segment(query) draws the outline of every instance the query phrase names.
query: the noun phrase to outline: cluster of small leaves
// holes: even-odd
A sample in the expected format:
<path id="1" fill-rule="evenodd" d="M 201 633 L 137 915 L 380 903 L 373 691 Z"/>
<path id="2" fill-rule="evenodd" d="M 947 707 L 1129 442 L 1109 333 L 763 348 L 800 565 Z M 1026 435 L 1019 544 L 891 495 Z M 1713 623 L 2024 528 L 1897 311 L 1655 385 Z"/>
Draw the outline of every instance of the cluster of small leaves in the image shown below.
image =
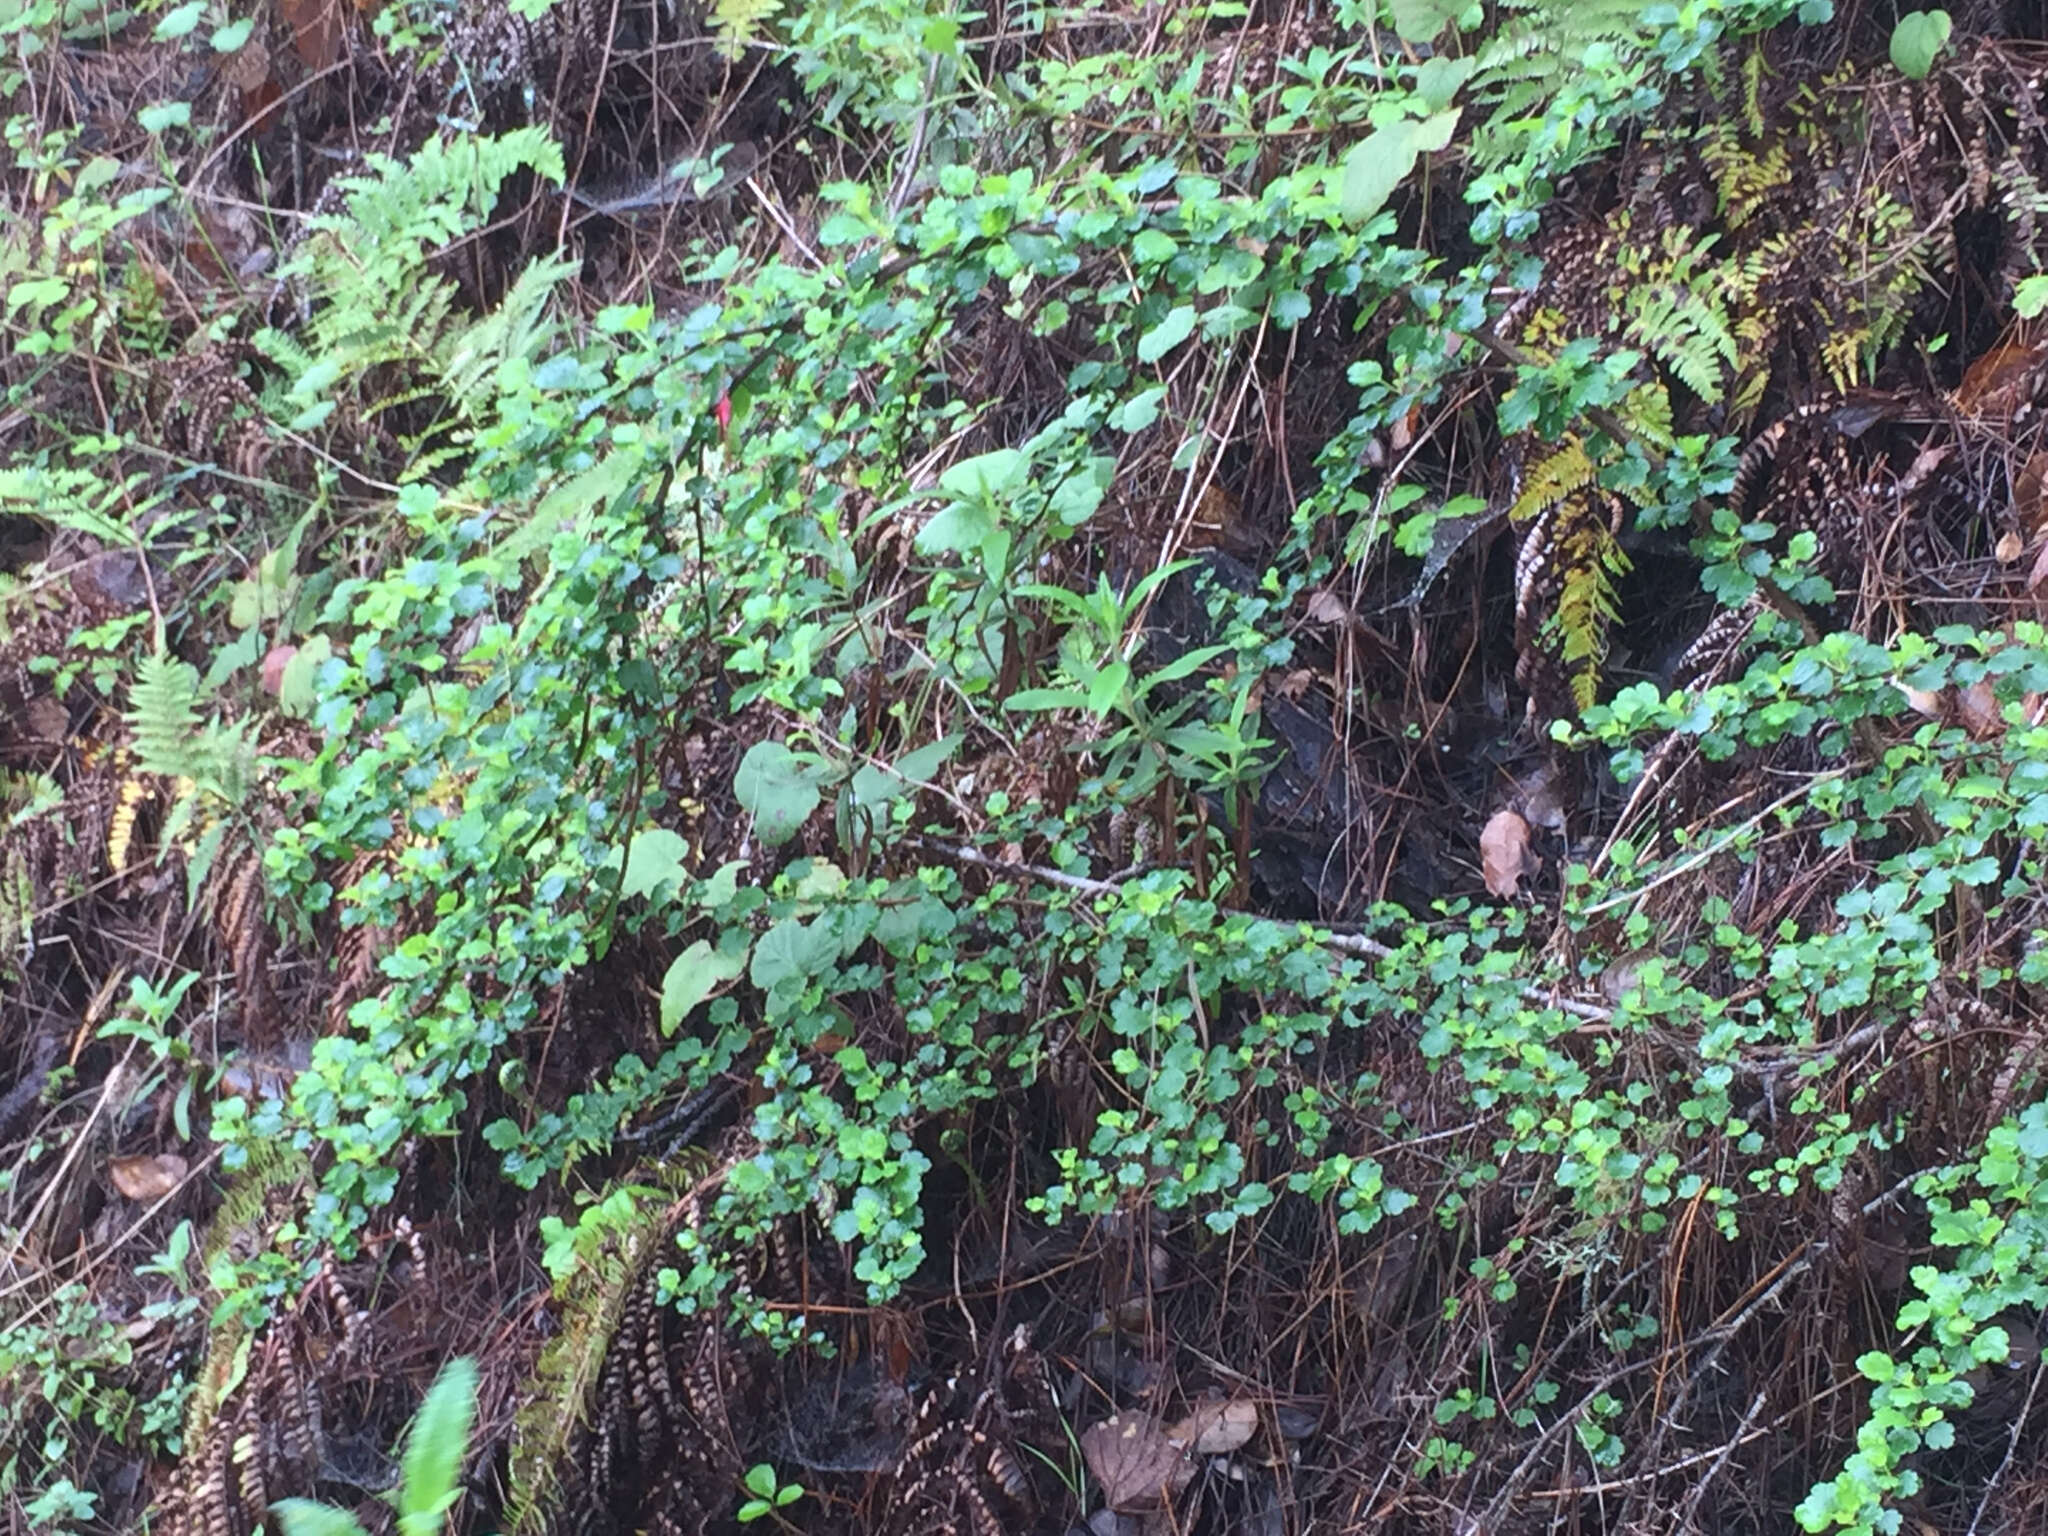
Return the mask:
<path id="1" fill-rule="evenodd" d="M 1072 370 L 1067 411 L 1030 441 L 952 468 L 917 545 L 936 565 L 913 619 L 944 683 L 971 704 L 995 686 L 1005 636 L 1018 626 L 1086 629 L 1090 609 L 1013 580 L 1099 507 L 1118 440 L 1161 424 L 1160 365 L 1183 346 L 1226 347 L 1262 326 L 1294 326 L 1322 299 L 1408 300 L 1420 317 L 1390 339 L 1396 391 L 1364 377 L 1362 421 L 1382 422 L 1443 379 L 1441 330 L 1481 319 L 1491 263 L 1443 285 L 1334 167 L 1307 166 L 1246 195 L 1160 162 L 1051 184 L 946 165 L 937 192 L 898 214 L 865 184 L 830 187 L 823 268 L 770 263 L 742 276 L 730 251 L 698 273 L 721 297 L 674 321 L 616 309 L 573 349 L 535 318 L 546 289 L 515 288 L 517 317 L 488 321 L 493 368 L 463 373 L 467 478 L 451 492 L 410 485 L 398 502 L 412 549 L 383 574 L 335 593 L 313 717 L 327 745 L 288 777 L 309 813 L 272 843 L 271 875 L 313 912 L 340 898 L 345 920 L 407 933 L 343 1035 L 324 1037 L 286 1104 L 221 1104 L 215 1133 L 231 1145 L 279 1133 L 331 1153 L 309 1235 L 342 1238 L 392 1189 L 397 1144 L 455 1128 L 467 1078 L 503 1065 L 503 1048 L 604 941 L 604 912 L 586 894 L 625 883 L 617 860 L 661 798 L 644 780 L 640 748 L 682 696 L 620 616 L 693 556 L 697 587 L 678 582 L 661 626 L 680 651 L 720 647 L 743 702 L 770 702 L 814 726 L 815 791 L 842 785 L 863 814 L 845 680 L 874 654 L 855 599 L 860 578 L 848 508 L 957 431 L 975 408 L 931 381 L 962 305 L 995 291 L 1011 314 L 1046 332 L 1084 319 L 1099 352 Z M 1220 1114 L 1246 1065 L 1191 1055 L 1183 1017 L 1120 1024 L 1138 1042 L 1112 1059 L 1145 1089 L 1136 1119 L 1103 1127 L 1048 1205 L 1104 1199 L 1103 1179 L 1151 1168 L 1172 1202 L 1233 1190 L 1231 1211 L 1257 1208 Z M 765 1111 L 767 1184 L 816 1171 L 822 1145 L 851 1162 L 825 1179 L 853 1196 L 833 1220 L 879 1241 L 872 1281 L 899 1280 L 918 1250 L 902 1223 L 922 1172 L 897 1131 L 824 1136 L 831 1112 L 801 1060 L 771 1041 L 757 1064 L 778 1090 Z M 1114 656 L 1111 615 L 1091 654 L 1067 644 L 1071 688 L 1042 702 L 1113 715 L 1150 769 L 1207 784 L 1252 772 L 1245 691 L 1211 696 L 1196 719 L 1154 717 L 1144 678 Z M 856 924 L 827 942 L 797 889 L 748 893 L 716 933 L 760 925 L 748 976 L 799 1049 L 825 1034 L 823 999 L 881 985 Z M 731 1067 L 749 1023 L 726 997 L 711 1041 L 681 1041 L 650 1068 L 634 1059 L 562 1111 L 492 1132 L 525 1181 L 606 1138 L 653 1095 Z M 453 197 L 443 155 L 377 169 L 355 192 L 382 232 L 379 283 L 480 211 Z M 1663 41 L 1566 94 L 1613 125 L 1655 104 L 1655 73 L 1691 61 L 1723 24 L 1762 25 L 1784 7 L 1738 5 L 1669 18 Z M 358 327 L 362 288 L 320 265 L 325 357 L 300 368 L 294 390 L 313 409 L 347 364 L 405 339 Z M 671 990 L 668 1024 L 724 981 L 749 938 L 711 937 L 698 955 L 711 976 Z M 1562 105 L 1536 121 L 1524 158 L 1554 174 L 1598 146 L 1568 133 L 1542 144 Z M 707 400 L 729 387 L 735 451 L 704 474 Z M 378 848 L 389 856 L 349 892 L 331 891 L 325 872 Z M 519 142 L 476 164 L 553 163 L 542 143 Z M 1215 1087 L 1188 1121 L 1172 1086 L 1198 1076 Z M 917 1115 L 943 1099 L 921 1068 L 904 1075 Z M 653 504 L 662 467 L 680 466 L 679 498 Z M 809 769 L 765 773 L 801 800 Z M 744 1174 L 729 1197 L 765 1216 Z M 1456 82 L 1416 79 L 1425 107 Z M 927 994 L 936 978 L 908 970 L 892 978 Z M 841 1088 L 883 1066 L 843 1062 Z M 1190 433 L 1174 460 L 1188 468 L 1204 444 Z M 1126 771 L 1124 793 L 1143 793 L 1147 774 Z"/>
<path id="2" fill-rule="evenodd" d="M 10 1386 L 0 1397 L 0 1460 L 9 1489 L 36 1530 L 54 1532 L 92 1528 L 99 1498 L 70 1477 L 76 1441 L 87 1435 L 161 1456 L 179 1451 L 186 1404 L 194 1386 L 187 1373 L 174 1373 L 150 1396 L 135 1390 L 136 1353 L 131 1331 L 106 1317 L 83 1285 L 69 1282 L 48 1294 L 37 1318 L 17 1320 L 0 1332 L 0 1375 Z M 142 1308 L 138 1320 L 159 1326 L 192 1316 L 197 1310 L 186 1269 L 193 1233 L 187 1222 L 176 1229 L 166 1251 L 141 1268 L 171 1281 L 169 1295 Z"/>
<path id="3" fill-rule="evenodd" d="M 2008 1361 L 2012 1337 L 1995 1319 L 2006 1313 L 2035 1317 L 2048 1302 L 2048 1102 L 2037 1102 L 1992 1130 L 1978 1158 L 1926 1174 L 1914 1187 L 1932 1215 L 1932 1244 L 1948 1253 L 1945 1263 L 1916 1265 L 1909 1276 L 1918 1295 L 1901 1307 L 1895 1323 L 1908 1337 L 1891 1351 L 1871 1350 L 1856 1361 L 1857 1368 L 1872 1385 L 1868 1415 L 1857 1432 L 1857 1448 L 1836 1476 L 1815 1486 L 1796 1512 L 1801 1528 L 1810 1532 L 1890 1533 L 1902 1527 L 1897 1502 L 1911 1498 L 1922 1486 L 1915 1453 L 1946 1448 L 1955 1442 L 1948 1414 L 1973 1402 L 1970 1374 Z"/>

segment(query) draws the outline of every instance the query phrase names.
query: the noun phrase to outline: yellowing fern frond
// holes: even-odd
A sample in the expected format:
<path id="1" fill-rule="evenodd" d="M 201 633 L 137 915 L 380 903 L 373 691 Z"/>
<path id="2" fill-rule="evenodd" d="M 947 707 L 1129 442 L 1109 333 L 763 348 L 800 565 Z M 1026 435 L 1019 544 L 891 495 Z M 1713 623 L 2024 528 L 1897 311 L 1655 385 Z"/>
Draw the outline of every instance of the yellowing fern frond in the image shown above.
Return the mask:
<path id="1" fill-rule="evenodd" d="M 709 17 L 718 50 L 727 60 L 738 60 L 749 45 L 757 40 L 762 24 L 780 14 L 782 0 L 714 0 Z"/>
<path id="2" fill-rule="evenodd" d="M 1631 568 L 1600 505 L 1606 498 L 1579 496 L 1560 508 L 1553 532 L 1554 563 L 1560 577 L 1559 595 L 1553 621 L 1558 637 L 1558 651 L 1577 707 L 1583 711 L 1596 703 L 1602 664 L 1606 658 L 1612 624 L 1618 616 L 1615 582 Z"/>
<path id="3" fill-rule="evenodd" d="M 1510 510 L 1511 520 L 1524 523 L 1593 484 L 1598 472 L 1580 439 L 1574 436 L 1527 473 L 1521 492 Z"/>
<path id="4" fill-rule="evenodd" d="M 113 874 L 120 874 L 126 869 L 138 815 L 143 805 L 154 795 L 154 784 L 142 775 L 131 774 L 121 785 L 110 820 L 107 842 L 108 867 Z"/>

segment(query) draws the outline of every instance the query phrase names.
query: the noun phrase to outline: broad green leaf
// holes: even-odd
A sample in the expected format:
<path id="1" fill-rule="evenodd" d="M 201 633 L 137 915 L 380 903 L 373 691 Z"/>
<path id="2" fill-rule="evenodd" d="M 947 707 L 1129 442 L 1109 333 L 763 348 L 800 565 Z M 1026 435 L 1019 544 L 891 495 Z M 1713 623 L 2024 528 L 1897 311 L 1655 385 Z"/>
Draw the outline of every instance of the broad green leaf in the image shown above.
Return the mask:
<path id="1" fill-rule="evenodd" d="M 1139 360 L 1147 364 L 1155 363 L 1168 352 L 1185 340 L 1192 332 L 1198 317 L 1193 305 L 1180 305 L 1171 310 L 1163 320 L 1140 338 L 1136 349 Z"/>
<path id="2" fill-rule="evenodd" d="M 2023 319 L 2035 318 L 2048 309 L 2048 274 L 2038 274 L 2021 280 L 2016 286 L 2014 298 L 2015 312 Z"/>
<path id="3" fill-rule="evenodd" d="M 1110 413 L 1107 424 L 1113 428 L 1128 434 L 1138 432 L 1152 425 L 1158 418 L 1160 404 L 1166 393 L 1164 386 L 1156 386 L 1141 392 L 1121 404 Z"/>
<path id="4" fill-rule="evenodd" d="M 1047 498 L 1049 507 L 1062 524 L 1071 529 L 1087 522 L 1099 508 L 1113 479 L 1115 460 L 1107 456 L 1094 456 L 1079 468 L 1063 477 Z"/>
<path id="5" fill-rule="evenodd" d="M 781 743 L 766 741 L 756 743 L 743 758 L 735 776 L 735 793 L 744 809 L 753 815 L 763 840 L 772 847 L 791 839 L 820 804 L 823 766 L 812 759 L 800 757 Z"/>
<path id="6" fill-rule="evenodd" d="M 474 1360 L 462 1356 L 447 1363 L 429 1390 L 407 1436 L 402 1465 L 399 1523 L 402 1536 L 437 1536 L 444 1524 L 446 1515 L 460 1496 L 460 1475 L 474 1411 L 477 1376 Z"/>
<path id="7" fill-rule="evenodd" d="M 1466 9 L 1468 0 L 1391 0 L 1391 10 L 1396 34 L 1402 41 L 1425 43 L 1433 40 L 1450 21 Z"/>
<path id="8" fill-rule="evenodd" d="M 930 783 L 940 769 L 951 757 L 964 739 L 959 733 L 952 733 L 900 757 L 893 765 L 893 771 L 909 782 L 922 785 Z"/>
<path id="9" fill-rule="evenodd" d="M 848 882 L 845 873 L 835 864 L 828 860 L 808 861 L 808 867 L 794 888 L 793 895 L 797 902 L 815 902 L 832 897 L 845 889 Z"/>
<path id="10" fill-rule="evenodd" d="M 1478 64 L 1476 56 L 1453 59 L 1440 54 L 1426 61 L 1417 72 L 1414 89 L 1421 102 L 1434 111 L 1448 106 L 1459 89 L 1470 79 Z"/>
<path id="11" fill-rule="evenodd" d="M 154 31 L 154 37 L 158 40 L 167 40 L 187 36 L 195 29 L 205 10 L 205 0 L 186 0 L 186 2 L 167 12 L 159 21 Z"/>
<path id="12" fill-rule="evenodd" d="M 1414 123 L 1405 121 L 1376 130 L 1346 153 L 1338 199 L 1341 215 L 1352 225 L 1361 225 L 1377 214 L 1412 169 L 1418 153 L 1414 140 Z"/>
<path id="13" fill-rule="evenodd" d="M 1128 662 L 1117 660 L 1104 669 L 1094 678 L 1088 691 L 1087 707 L 1093 714 L 1105 714 L 1119 701 L 1130 680 L 1130 668 Z"/>
<path id="14" fill-rule="evenodd" d="M 1177 681 L 1219 656 L 1229 653 L 1232 647 L 1225 645 L 1213 645 L 1192 650 L 1157 670 L 1148 677 L 1147 683 Z"/>
<path id="15" fill-rule="evenodd" d="M 1946 10 L 1911 12 L 1901 17 L 1892 31 L 1889 48 L 1891 62 L 1909 79 L 1924 79 L 1931 72 L 1934 62 L 1948 41 L 1952 28 L 1952 18 Z"/>
<path id="16" fill-rule="evenodd" d="M 772 994 L 785 983 L 805 982 L 819 975 L 839 959 L 839 936 L 830 924 L 791 918 L 772 925 L 755 946 L 749 969 L 749 980 L 764 993 Z M 771 997 L 771 1012 L 776 1011 Z"/>
<path id="17" fill-rule="evenodd" d="M 729 951 L 700 938 L 691 943 L 670 965 L 664 977 L 661 998 L 661 1028 L 665 1035 L 673 1034 L 694 1009 L 720 986 L 738 977 L 746 971 L 750 945 L 744 943 Z"/>
<path id="18" fill-rule="evenodd" d="M 736 893 L 738 876 L 748 866 L 745 860 L 732 860 L 721 866 L 705 883 L 699 902 L 706 910 L 721 911 L 731 903 Z"/>
<path id="19" fill-rule="evenodd" d="M 998 525 L 986 504 L 978 502 L 956 501 L 943 508 L 928 521 L 915 537 L 915 548 L 922 554 L 969 554 L 980 550 Z"/>
<path id="20" fill-rule="evenodd" d="M 1029 460 L 1017 449 L 1003 448 L 960 461 L 948 467 L 939 477 L 940 487 L 954 497 L 964 500 L 999 498 L 1019 489 L 1029 477 Z"/>
<path id="21" fill-rule="evenodd" d="M 318 701 L 317 681 L 319 669 L 332 658 L 332 645 L 326 634 L 315 634 L 301 644 L 284 669 L 278 696 L 280 707 L 288 713 L 301 718 L 309 717 Z"/>
<path id="22" fill-rule="evenodd" d="M 1352 224 L 1362 224 L 1378 213 L 1397 187 L 1412 171 L 1419 154 L 1444 149 L 1455 131 L 1461 109 L 1452 108 L 1421 120 L 1403 120 L 1374 131 L 1346 155 L 1339 194 L 1340 213 Z"/>
<path id="23" fill-rule="evenodd" d="M 656 891 L 665 880 L 678 888 L 689 880 L 689 843 L 681 835 L 667 828 L 653 827 L 637 832 L 630 843 L 620 894 L 624 897 L 645 897 Z M 618 849 L 613 849 L 604 868 L 615 869 L 619 864 Z"/>
<path id="24" fill-rule="evenodd" d="M 327 1504 L 308 1499 L 294 1498 L 276 1502 L 271 1507 L 285 1536 L 368 1536 L 361 1524 L 348 1512 Z"/>
<path id="25" fill-rule="evenodd" d="M 1071 709 L 1082 709 L 1088 707 L 1088 694 L 1076 689 L 1041 688 L 1020 690 L 1007 698 L 1003 706 L 1007 709 L 1025 711 Z"/>
<path id="26" fill-rule="evenodd" d="M 1179 245 L 1171 236 L 1158 229 L 1148 228 L 1138 232 L 1132 239 L 1131 250 L 1133 259 L 1141 263 L 1156 264 L 1171 260 L 1179 252 Z"/>
<path id="27" fill-rule="evenodd" d="M 1411 142 L 1415 149 L 1422 153 L 1435 153 L 1447 147 L 1456 129 L 1462 109 L 1450 107 L 1412 125 Z"/>
<path id="28" fill-rule="evenodd" d="M 181 101 L 157 104 L 142 108 L 137 114 L 140 125 L 149 133 L 161 133 L 173 127 L 183 127 L 189 125 L 191 113 L 190 103 Z"/>
<path id="29" fill-rule="evenodd" d="M 963 739 L 954 734 L 909 753 L 890 765 L 868 765 L 856 771 L 851 782 L 855 803 L 867 808 L 876 808 L 894 801 L 914 787 L 928 783 Z"/>

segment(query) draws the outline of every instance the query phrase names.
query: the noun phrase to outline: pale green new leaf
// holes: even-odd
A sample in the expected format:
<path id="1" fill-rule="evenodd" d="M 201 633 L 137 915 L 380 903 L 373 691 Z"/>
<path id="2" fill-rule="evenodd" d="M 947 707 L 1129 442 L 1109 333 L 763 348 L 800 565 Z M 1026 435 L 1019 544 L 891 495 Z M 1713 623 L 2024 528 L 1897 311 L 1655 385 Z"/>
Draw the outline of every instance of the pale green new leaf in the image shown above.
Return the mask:
<path id="1" fill-rule="evenodd" d="M 474 1360 L 461 1356 L 447 1363 L 429 1390 L 408 1435 L 402 1462 L 399 1526 L 402 1536 L 437 1536 L 460 1493 L 460 1475 L 474 1412 L 477 1376 Z"/>

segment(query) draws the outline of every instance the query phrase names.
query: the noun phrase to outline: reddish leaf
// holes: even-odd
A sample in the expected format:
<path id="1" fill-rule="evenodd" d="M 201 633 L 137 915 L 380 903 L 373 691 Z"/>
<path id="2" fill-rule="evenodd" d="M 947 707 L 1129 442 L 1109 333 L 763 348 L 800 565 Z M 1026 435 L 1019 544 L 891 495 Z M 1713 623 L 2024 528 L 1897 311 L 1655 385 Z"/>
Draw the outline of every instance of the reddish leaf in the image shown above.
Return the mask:
<path id="1" fill-rule="evenodd" d="M 292 645 L 279 645 L 271 648 L 265 655 L 261 664 L 261 684 L 265 692 L 275 697 L 281 694 L 286 669 L 297 654 L 297 647 Z"/>
<path id="2" fill-rule="evenodd" d="M 293 30 L 294 45 L 307 67 L 317 71 L 325 68 L 338 58 L 343 35 L 345 10 L 342 0 L 280 0 L 281 15 Z"/>

